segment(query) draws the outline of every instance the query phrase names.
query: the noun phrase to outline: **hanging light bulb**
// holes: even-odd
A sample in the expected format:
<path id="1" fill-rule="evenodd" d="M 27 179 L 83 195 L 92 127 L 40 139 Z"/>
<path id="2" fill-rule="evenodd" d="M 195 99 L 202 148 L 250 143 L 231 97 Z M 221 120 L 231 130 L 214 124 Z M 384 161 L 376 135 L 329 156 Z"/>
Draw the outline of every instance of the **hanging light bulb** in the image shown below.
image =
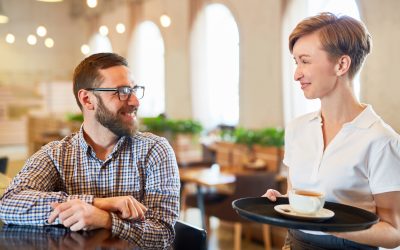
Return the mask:
<path id="1" fill-rule="evenodd" d="M 35 35 L 30 34 L 27 38 L 27 43 L 30 45 L 35 45 L 37 43 L 37 39 Z"/>
<path id="2" fill-rule="evenodd" d="M 87 6 L 90 8 L 95 8 L 97 5 L 97 0 L 86 0 Z"/>
<path id="3" fill-rule="evenodd" d="M 7 23 L 8 23 L 9 19 L 7 15 L 5 14 L 3 8 L 2 9 L 2 4 L 0 1 L 0 24 Z"/>
<path id="4" fill-rule="evenodd" d="M 109 32 L 108 27 L 104 25 L 102 25 L 99 29 L 99 33 L 103 36 L 107 36 Z"/>
<path id="5" fill-rule="evenodd" d="M 51 48 L 54 46 L 54 40 L 53 39 L 48 37 L 48 38 L 45 39 L 44 43 L 46 47 Z"/>
<path id="6" fill-rule="evenodd" d="M 9 33 L 7 34 L 5 39 L 7 43 L 12 44 L 15 42 L 15 36 L 13 34 Z"/>
<path id="7" fill-rule="evenodd" d="M 81 50 L 82 54 L 86 55 L 90 53 L 90 48 L 87 44 L 83 44 L 81 47 Z"/>
<path id="8" fill-rule="evenodd" d="M 38 26 L 36 30 L 36 34 L 41 37 L 44 37 L 47 33 L 47 29 L 43 26 Z"/>
<path id="9" fill-rule="evenodd" d="M 166 14 L 164 14 L 160 16 L 160 22 L 163 27 L 169 27 L 171 24 L 171 18 Z"/>
<path id="10" fill-rule="evenodd" d="M 125 32 L 126 29 L 124 24 L 122 23 L 118 23 L 116 26 L 116 31 L 121 34 Z"/>

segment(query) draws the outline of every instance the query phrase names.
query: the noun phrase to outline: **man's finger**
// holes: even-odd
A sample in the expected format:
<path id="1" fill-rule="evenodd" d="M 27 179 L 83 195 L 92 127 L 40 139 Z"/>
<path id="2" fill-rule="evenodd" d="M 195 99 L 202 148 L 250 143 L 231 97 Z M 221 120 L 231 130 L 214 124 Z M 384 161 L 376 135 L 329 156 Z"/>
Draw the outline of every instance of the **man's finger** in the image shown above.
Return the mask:
<path id="1" fill-rule="evenodd" d="M 74 210 L 72 206 L 71 208 L 65 210 L 59 213 L 58 218 L 59 218 L 61 223 L 64 223 L 64 221 L 71 217 L 76 213 L 75 208 Z"/>
<path id="2" fill-rule="evenodd" d="M 142 210 L 145 212 L 148 210 L 147 207 L 145 207 L 142 203 L 138 202 Z"/>
<path id="3" fill-rule="evenodd" d="M 135 203 L 136 205 L 136 200 L 132 200 L 130 201 L 130 205 L 131 217 L 130 215 L 129 219 L 137 219 L 139 215 L 138 213 L 139 211 L 137 209 Z"/>
<path id="4" fill-rule="evenodd" d="M 84 224 L 82 220 L 77 221 L 76 223 L 69 227 L 71 231 L 78 231 L 83 229 L 85 225 Z"/>
<path id="5" fill-rule="evenodd" d="M 73 214 L 70 216 L 65 218 L 62 222 L 62 224 L 66 227 L 70 227 L 80 221 L 79 216 L 75 214 Z"/>
<path id="6" fill-rule="evenodd" d="M 50 206 L 54 209 L 60 205 L 62 203 L 56 202 L 52 202 L 51 204 L 50 202 Z"/>
<path id="7" fill-rule="evenodd" d="M 135 208 L 136 213 L 137 211 L 137 215 L 136 217 L 140 219 L 144 219 L 144 213 L 145 213 L 142 208 L 141 203 L 136 200 L 135 199 L 135 204 L 134 202 Z"/>
<path id="8" fill-rule="evenodd" d="M 54 210 L 49 216 L 48 221 L 48 223 L 53 223 L 58 216 L 60 212 L 58 210 Z"/>

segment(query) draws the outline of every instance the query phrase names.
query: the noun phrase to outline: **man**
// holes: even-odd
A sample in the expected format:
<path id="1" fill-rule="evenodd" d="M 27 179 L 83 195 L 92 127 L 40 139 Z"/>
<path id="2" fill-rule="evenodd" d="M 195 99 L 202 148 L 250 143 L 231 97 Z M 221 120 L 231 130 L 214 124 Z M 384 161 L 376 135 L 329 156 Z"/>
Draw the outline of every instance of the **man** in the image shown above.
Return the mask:
<path id="1" fill-rule="evenodd" d="M 143 97 L 144 87 L 136 85 L 133 81 L 125 59 L 117 54 L 109 53 L 99 53 L 84 59 L 75 69 L 73 83 L 74 94 L 84 117 L 84 122 L 79 132 L 66 137 L 60 141 L 49 143 L 31 157 L 7 189 L 0 203 L 0 217 L 5 223 L 27 225 L 40 225 L 61 224 L 73 231 L 106 228 L 115 235 L 133 242 L 140 246 L 159 249 L 168 247 L 172 243 L 174 236 L 173 227 L 179 212 L 179 174 L 174 153 L 171 147 L 165 139 L 149 133 L 138 133 L 137 111 L 139 106 L 139 99 Z"/>

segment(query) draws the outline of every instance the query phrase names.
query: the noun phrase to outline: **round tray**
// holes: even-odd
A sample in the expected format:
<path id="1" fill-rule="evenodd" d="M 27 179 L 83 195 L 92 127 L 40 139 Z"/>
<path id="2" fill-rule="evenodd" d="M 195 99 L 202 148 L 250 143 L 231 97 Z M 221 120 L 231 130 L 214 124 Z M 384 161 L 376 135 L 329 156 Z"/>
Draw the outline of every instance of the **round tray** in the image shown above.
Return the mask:
<path id="1" fill-rule="evenodd" d="M 356 231 L 363 230 L 368 228 L 379 221 L 379 217 L 377 215 L 362 209 L 332 202 L 325 202 L 324 208 L 331 210 L 336 214 L 331 218 L 324 221 L 306 221 L 299 219 L 285 217 L 274 210 L 274 206 L 282 204 L 288 204 L 288 198 L 279 197 L 275 203 L 264 197 L 258 197 L 256 198 L 244 198 L 233 201 L 232 205 L 239 215 L 249 220 L 288 228 L 316 231 L 326 231 L 337 232 Z"/>

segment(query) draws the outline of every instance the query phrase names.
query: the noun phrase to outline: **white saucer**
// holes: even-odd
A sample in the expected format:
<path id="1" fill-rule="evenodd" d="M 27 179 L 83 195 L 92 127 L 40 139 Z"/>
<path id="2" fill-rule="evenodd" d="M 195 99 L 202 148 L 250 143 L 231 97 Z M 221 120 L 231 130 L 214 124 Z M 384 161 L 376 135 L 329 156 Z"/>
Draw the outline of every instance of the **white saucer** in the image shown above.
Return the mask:
<path id="1" fill-rule="evenodd" d="M 328 209 L 323 208 L 318 212 L 315 214 L 310 214 L 312 215 L 307 214 L 303 214 L 293 211 L 289 204 L 283 204 L 279 205 L 276 205 L 274 208 L 277 212 L 285 216 L 297 219 L 308 220 L 319 221 L 328 219 L 333 217 L 335 214 L 334 212 Z"/>

